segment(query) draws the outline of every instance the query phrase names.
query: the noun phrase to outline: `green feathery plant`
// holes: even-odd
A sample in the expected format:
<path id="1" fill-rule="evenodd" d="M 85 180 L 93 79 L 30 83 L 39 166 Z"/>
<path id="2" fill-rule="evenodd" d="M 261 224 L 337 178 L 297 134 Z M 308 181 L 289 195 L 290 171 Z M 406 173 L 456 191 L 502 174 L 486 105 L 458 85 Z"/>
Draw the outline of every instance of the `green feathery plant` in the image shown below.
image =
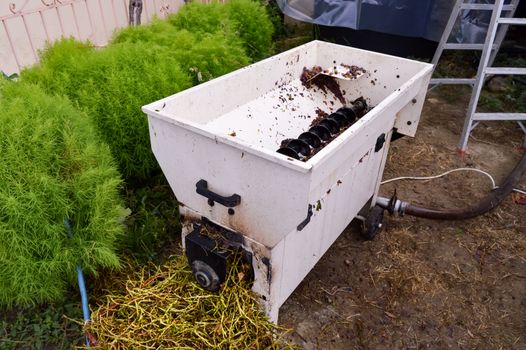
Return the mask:
<path id="1" fill-rule="evenodd" d="M 233 40 L 219 32 L 195 34 L 184 29 L 179 30 L 165 22 L 155 21 L 151 25 L 129 28 L 123 30 L 117 34 L 113 41 L 114 45 L 126 43 L 147 44 L 151 47 L 156 46 L 170 53 L 175 60 L 179 63 L 183 70 L 192 76 L 192 83 L 195 85 L 215 78 L 247 65 L 250 61 L 239 40 Z"/>
<path id="2" fill-rule="evenodd" d="M 102 50 L 96 50 L 70 39 L 57 42 L 44 51 L 40 65 L 22 72 L 22 79 L 40 84 L 45 89 L 68 97 L 91 117 L 99 134 L 110 147 L 113 155 L 126 179 L 131 180 L 145 180 L 158 166 L 150 148 L 147 118 L 141 110 L 141 106 L 180 91 L 191 86 L 190 78 L 181 68 L 175 56 L 166 49 L 144 42 L 131 44 L 127 43 L 116 44 Z"/>
<path id="3" fill-rule="evenodd" d="M 235 23 L 236 34 L 241 38 L 249 56 L 255 61 L 260 60 L 271 54 L 273 41 L 272 40 L 275 29 L 268 12 L 265 6 L 258 1 L 250 0 L 231 0 L 225 4 L 230 19 Z"/>
<path id="4" fill-rule="evenodd" d="M 225 5 L 216 3 L 206 5 L 194 3 L 184 7 L 167 21 L 155 20 L 149 25 L 127 28 L 118 33 L 111 44 L 103 50 L 96 50 L 87 43 L 82 43 L 69 39 L 64 39 L 46 48 L 42 53 L 40 65 L 22 72 L 22 80 L 38 83 L 47 91 L 66 96 L 89 115 L 93 120 L 98 133 L 109 146 L 126 180 L 145 180 L 159 167 L 150 149 L 147 120 L 139 107 L 143 105 L 175 93 L 191 86 L 227 73 L 246 65 L 253 59 L 258 59 L 270 53 L 273 26 L 263 6 L 252 0 L 232 0 Z"/>
<path id="5" fill-rule="evenodd" d="M 3 81 L 0 86 L 0 153 L 2 158 L 0 169 L 0 303 L 6 305 L 18 304 L 25 305 L 60 299 L 68 283 L 75 281 L 76 265 L 80 264 L 87 273 L 95 274 L 99 267 L 119 268 L 119 261 L 115 253 L 116 240 L 123 232 L 123 211 L 119 196 L 120 178 L 107 146 L 98 139 L 87 117 L 72 106 L 68 100 L 62 97 L 52 97 L 45 94 L 36 86 L 27 83 Z M 67 217 L 73 226 L 73 237 L 68 237 L 64 222 Z"/>
<path id="6" fill-rule="evenodd" d="M 271 53 L 274 28 L 266 8 L 260 2 L 252 0 L 231 0 L 223 4 L 215 2 L 208 4 L 193 2 L 183 7 L 176 13 L 168 18 L 170 23 L 179 29 L 185 29 L 196 34 L 219 32 L 228 37 L 230 41 L 240 41 L 244 47 L 247 54 L 254 62 L 267 56 Z"/>

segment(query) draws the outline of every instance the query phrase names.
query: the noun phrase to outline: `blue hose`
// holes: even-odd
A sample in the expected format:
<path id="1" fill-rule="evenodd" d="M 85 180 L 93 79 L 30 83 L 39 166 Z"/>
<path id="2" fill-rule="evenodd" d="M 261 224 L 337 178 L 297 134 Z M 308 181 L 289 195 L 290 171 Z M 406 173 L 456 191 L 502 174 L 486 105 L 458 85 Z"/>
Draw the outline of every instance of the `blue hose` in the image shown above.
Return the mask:
<path id="1" fill-rule="evenodd" d="M 90 320 L 90 314 L 88 304 L 88 297 L 84 279 L 83 272 L 80 266 L 81 265 L 77 265 L 77 273 L 79 289 L 80 290 L 82 307 L 84 322 L 89 322 Z"/>
<path id="2" fill-rule="evenodd" d="M 77 265 L 76 269 L 77 273 L 78 283 L 80 292 L 83 315 L 84 322 L 86 323 L 90 321 L 90 315 L 88 301 L 88 296 L 86 288 L 82 269 L 80 265 Z M 66 218 L 64 221 L 65 226 L 67 230 L 68 235 L 71 240 L 72 236 L 72 229 L 70 220 Z M 88 338 L 86 335 L 86 346 L 90 348 L 90 343 Z"/>

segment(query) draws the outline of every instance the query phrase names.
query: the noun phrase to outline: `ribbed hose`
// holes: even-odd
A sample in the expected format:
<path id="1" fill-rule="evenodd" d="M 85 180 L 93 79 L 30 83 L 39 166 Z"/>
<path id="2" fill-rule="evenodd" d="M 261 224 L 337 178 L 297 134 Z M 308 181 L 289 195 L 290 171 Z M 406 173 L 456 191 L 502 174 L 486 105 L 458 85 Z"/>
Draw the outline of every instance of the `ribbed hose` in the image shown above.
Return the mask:
<path id="1" fill-rule="evenodd" d="M 446 220 L 460 220 L 472 218 L 483 214 L 498 206 L 509 194 L 517 185 L 526 171 L 526 152 L 524 152 L 522 158 L 505 180 L 501 186 L 495 189 L 487 196 L 480 201 L 478 205 L 473 207 L 460 209 L 430 209 L 417 206 L 408 203 L 405 207 L 404 214 L 431 219 Z"/>

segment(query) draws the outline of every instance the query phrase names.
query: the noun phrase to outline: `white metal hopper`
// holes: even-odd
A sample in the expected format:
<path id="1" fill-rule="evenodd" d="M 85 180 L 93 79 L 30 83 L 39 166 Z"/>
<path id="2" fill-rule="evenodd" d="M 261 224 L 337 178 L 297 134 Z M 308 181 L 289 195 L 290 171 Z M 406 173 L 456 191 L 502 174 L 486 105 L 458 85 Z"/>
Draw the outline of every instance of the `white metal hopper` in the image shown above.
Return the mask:
<path id="1" fill-rule="evenodd" d="M 181 206 L 181 214 L 188 218 L 206 218 L 245 237 L 244 247 L 253 253 L 255 280 L 253 290 L 261 296 L 267 314 L 276 322 L 279 308 L 305 276 L 360 210 L 374 202 L 381 179 L 393 128 L 405 135 L 414 136 L 418 123 L 432 69 L 430 64 L 395 57 L 318 41 L 309 43 L 145 106 L 143 110 L 148 116 L 152 149 Z M 310 127 L 318 109 L 331 113 L 344 105 L 332 93 L 304 87 L 299 80 L 304 67 L 330 67 L 341 63 L 361 66 L 368 72 L 358 80 L 338 80 L 346 105 L 362 95 L 374 108 L 363 117 L 305 162 L 276 153 L 283 139 L 296 137 Z M 237 194 L 240 200 L 221 205 L 196 192 L 196 185 L 206 180 L 207 190 L 227 198 Z M 386 141 L 379 150 L 376 143 L 383 134 Z"/>

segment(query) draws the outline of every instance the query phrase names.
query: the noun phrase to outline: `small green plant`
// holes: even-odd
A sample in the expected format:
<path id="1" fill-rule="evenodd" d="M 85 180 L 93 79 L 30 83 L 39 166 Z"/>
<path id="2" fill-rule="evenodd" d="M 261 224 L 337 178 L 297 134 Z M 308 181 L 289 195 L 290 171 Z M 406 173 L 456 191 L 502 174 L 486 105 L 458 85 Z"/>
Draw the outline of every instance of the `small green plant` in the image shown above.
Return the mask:
<path id="1" fill-rule="evenodd" d="M 154 17 L 150 23 L 137 26 L 130 26 L 116 31 L 112 40 L 111 44 L 128 43 L 142 43 L 146 42 L 166 47 L 171 47 L 175 46 L 174 41 L 186 48 L 191 46 L 194 42 L 194 37 L 183 33 L 178 37 L 179 30 L 165 20 L 161 20 Z"/>
<path id="2" fill-rule="evenodd" d="M 132 256 L 139 261 L 144 261 L 155 260 L 166 252 L 170 255 L 174 253 L 173 248 L 177 249 L 180 239 L 180 229 L 178 203 L 163 175 L 159 174 L 151 179 L 146 186 L 139 188 L 127 188 L 125 194 L 125 202 L 127 207 L 131 210 L 131 214 L 127 217 L 126 224 L 127 228 L 126 235 L 119 245 L 124 255 L 128 256 Z"/>
<path id="3" fill-rule="evenodd" d="M 504 106 L 502 101 L 496 96 L 495 95 L 488 91 L 482 91 L 479 101 L 478 105 L 479 109 L 483 111 L 494 112 L 501 112 L 504 110 Z"/>
<path id="4" fill-rule="evenodd" d="M 0 153 L 2 157 L 0 164 L 0 257 L 0 305 L 25 305 L 60 299 L 67 285 L 76 280 L 76 267 L 79 263 L 87 274 L 95 274 L 99 267 L 119 268 L 119 261 L 115 253 L 115 243 L 123 231 L 123 211 L 119 194 L 121 180 L 107 146 L 100 142 L 86 116 L 74 108 L 68 100 L 62 97 L 52 97 L 45 94 L 36 86 L 19 82 L 2 82 L 0 89 Z M 64 219 L 70 219 L 73 235 L 69 238 Z"/>
<path id="5" fill-rule="evenodd" d="M 269 18 L 272 23 L 273 27 L 273 40 L 284 38 L 287 36 L 288 32 L 287 28 L 285 27 L 284 20 L 284 15 L 279 6 L 276 0 L 260 0 L 259 3 L 264 6 L 267 12 Z"/>
<path id="6" fill-rule="evenodd" d="M 33 350 L 56 349 L 70 349 L 74 346 L 82 344 L 84 339 L 83 333 L 80 325 L 70 319 L 79 319 L 82 317 L 80 304 L 76 303 L 67 302 L 63 303 L 40 305 L 23 308 L 0 309 L 0 327 L 1 331 L 0 340 L 0 349 L 9 350 L 24 349 Z M 76 298 L 78 292 L 74 294 Z"/>

